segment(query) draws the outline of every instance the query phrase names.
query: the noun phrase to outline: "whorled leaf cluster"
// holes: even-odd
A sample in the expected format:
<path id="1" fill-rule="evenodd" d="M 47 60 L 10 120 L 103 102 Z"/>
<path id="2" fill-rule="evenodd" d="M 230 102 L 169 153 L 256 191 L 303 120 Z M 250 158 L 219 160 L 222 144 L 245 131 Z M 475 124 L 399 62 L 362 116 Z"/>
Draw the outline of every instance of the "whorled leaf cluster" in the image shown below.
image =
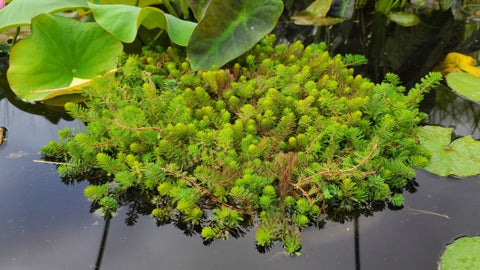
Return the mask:
<path id="1" fill-rule="evenodd" d="M 90 99 L 83 105 L 69 103 L 65 107 L 73 116 L 87 124 L 85 130 L 63 130 L 59 132 L 60 142 L 51 142 L 41 150 L 45 156 L 65 160 L 58 170 L 65 175 L 80 175 L 93 169 L 100 169 L 110 176 L 108 181 L 87 187 L 84 194 L 94 201 L 105 215 L 112 215 L 122 203 L 122 197 L 129 190 L 134 189 L 156 206 L 151 214 L 159 221 L 166 221 L 178 215 L 185 221 L 202 225 L 202 235 L 205 239 L 226 238 L 240 222 L 258 223 L 256 238 L 258 246 L 270 246 L 274 241 L 281 240 L 287 253 L 296 253 L 300 248 L 300 231 L 324 215 L 327 209 L 350 211 L 374 201 L 387 201 L 395 205 L 402 205 L 401 189 L 415 174 L 414 169 L 425 166 L 429 160 L 417 139 L 417 125 L 425 116 L 416 109 L 425 92 L 442 78 L 439 74 L 431 73 L 407 93 L 394 74 L 387 75 L 384 83 L 376 85 L 353 73 L 345 64 L 362 61 L 352 56 L 346 60 L 339 56 L 330 58 L 323 44 L 304 47 L 301 43 L 273 46 L 274 37 L 270 35 L 248 53 L 224 69 L 194 72 L 181 54 L 171 48 L 164 50 L 146 50 L 142 56 L 124 56 L 118 73 L 98 80 L 84 91 Z"/>

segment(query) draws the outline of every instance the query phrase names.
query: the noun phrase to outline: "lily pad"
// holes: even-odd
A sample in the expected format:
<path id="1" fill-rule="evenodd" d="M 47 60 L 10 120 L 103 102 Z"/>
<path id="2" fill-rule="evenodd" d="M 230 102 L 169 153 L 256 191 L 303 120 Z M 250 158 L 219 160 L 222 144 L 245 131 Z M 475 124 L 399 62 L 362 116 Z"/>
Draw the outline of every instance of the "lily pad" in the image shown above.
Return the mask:
<path id="1" fill-rule="evenodd" d="M 11 88 L 20 98 L 30 101 L 38 101 L 64 94 L 79 93 L 79 89 L 74 87 L 90 79 L 115 69 L 117 57 L 121 54 L 123 47 L 120 41 L 111 35 L 96 23 L 83 23 L 56 15 L 41 14 L 32 19 L 32 35 L 18 42 L 11 48 L 10 65 L 7 75 Z"/>
<path id="2" fill-rule="evenodd" d="M 446 80 L 450 88 L 459 94 L 467 98 L 480 103 L 480 78 L 468 73 L 451 73 L 447 75 Z"/>
<path id="3" fill-rule="evenodd" d="M 480 269 L 480 237 L 463 237 L 458 239 L 452 244 L 448 245 L 444 253 L 441 258 L 441 270 L 469 270 Z"/>
<path id="4" fill-rule="evenodd" d="M 242 1 L 234 0 L 210 0 L 209 4 L 202 19 L 193 32 L 187 48 L 187 54 L 193 70 L 209 69 L 214 65 L 221 66 L 239 56 L 251 48 L 262 38 L 272 30 L 281 14 L 283 9 L 283 2 L 280 0 L 246 0 Z"/>
<path id="5" fill-rule="evenodd" d="M 162 10 L 151 7 L 140 8 L 135 6 L 125 5 L 99 5 L 88 3 L 94 15 L 96 22 L 102 26 L 107 31 L 122 41 L 128 43 L 133 42 L 137 34 L 138 27 L 142 24 L 148 29 L 159 28 L 167 30 L 171 40 L 175 43 L 182 46 L 186 46 L 191 35 L 194 29 L 197 24 L 189 21 L 185 21 L 164 13 Z M 117 19 L 121 16 L 121 20 Z"/>
<path id="6" fill-rule="evenodd" d="M 407 12 L 400 11 L 398 12 L 391 12 L 388 16 L 389 19 L 394 22 L 402 26 L 406 27 L 410 27 L 420 23 L 420 20 L 415 14 Z"/>
<path id="7" fill-rule="evenodd" d="M 8 29 L 31 24 L 31 19 L 37 15 L 43 13 L 55 13 L 66 10 L 72 10 L 82 8 L 88 8 L 88 0 L 64 0 L 60 1 L 56 0 L 15 0 L 4 8 L 0 10 L 0 33 Z"/>
<path id="8" fill-rule="evenodd" d="M 463 137 L 451 142 L 451 138 L 452 128 L 446 128 L 435 126 L 425 126 L 420 128 L 418 135 L 421 144 L 429 150 L 432 154 L 429 165 L 425 169 L 440 176 L 450 176 L 448 175 L 463 177 L 480 174 L 480 142 L 475 140 L 470 136 Z"/>

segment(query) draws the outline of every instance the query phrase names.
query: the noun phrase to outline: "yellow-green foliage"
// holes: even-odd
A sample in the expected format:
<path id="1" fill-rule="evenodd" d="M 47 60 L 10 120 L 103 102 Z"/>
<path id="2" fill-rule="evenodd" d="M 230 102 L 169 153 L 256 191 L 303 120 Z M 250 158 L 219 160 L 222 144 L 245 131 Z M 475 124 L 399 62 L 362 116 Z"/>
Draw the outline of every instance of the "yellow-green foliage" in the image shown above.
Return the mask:
<path id="1" fill-rule="evenodd" d="M 260 225 L 256 238 L 259 245 L 268 246 L 280 239 L 289 253 L 296 253 L 300 247 L 300 230 L 324 215 L 327 209 L 347 211 L 366 206 L 373 201 L 387 201 L 396 205 L 402 204 L 401 189 L 415 174 L 414 169 L 424 166 L 429 161 L 416 141 L 417 125 L 424 115 L 418 112 L 417 105 L 427 90 L 442 78 L 436 74 L 430 74 L 417 86 L 405 94 L 395 75 L 389 74 L 384 83 L 376 85 L 353 73 L 340 56 L 330 58 L 323 44 L 304 47 L 301 43 L 273 46 L 274 37 L 270 36 L 226 69 L 192 72 L 187 63 L 171 48 L 165 51 L 146 50 L 142 57 L 131 56 L 125 59 L 116 75 L 100 79 L 85 91 L 90 100 L 83 106 L 67 103 L 66 108 L 72 115 L 88 124 L 86 134 L 63 130 L 60 143 L 52 142 L 42 150 L 45 155 L 63 159 L 68 163 L 61 167 L 61 172 L 68 175 L 81 174 L 92 168 L 105 170 L 108 181 L 90 186 L 85 193 L 105 211 L 115 211 L 115 207 L 125 203 L 125 192 L 133 189 L 146 198 L 156 219 L 163 222 L 180 217 L 203 228 L 202 235 L 205 239 L 226 238 L 241 224 L 258 221 Z M 208 216 L 204 209 L 213 209 Z"/>

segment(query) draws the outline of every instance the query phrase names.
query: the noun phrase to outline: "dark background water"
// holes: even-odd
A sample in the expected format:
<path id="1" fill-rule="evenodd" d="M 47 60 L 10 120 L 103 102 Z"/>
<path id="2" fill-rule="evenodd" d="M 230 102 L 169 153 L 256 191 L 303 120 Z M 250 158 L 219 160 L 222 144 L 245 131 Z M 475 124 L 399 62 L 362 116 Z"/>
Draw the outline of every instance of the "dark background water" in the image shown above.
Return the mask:
<path id="1" fill-rule="evenodd" d="M 6 143 L 0 147 L 0 270 L 56 269 L 147 269 L 297 269 L 302 268 L 343 270 L 364 269 L 372 270 L 395 269 L 436 269 L 439 259 L 447 244 L 464 235 L 472 236 L 480 234 L 480 210 L 478 206 L 480 190 L 480 177 L 463 178 L 439 177 L 422 170 L 417 171 L 415 190 L 404 191 L 405 208 L 395 211 L 388 209 L 341 223 L 329 221 L 322 229 L 309 228 L 302 232 L 302 256 L 288 257 L 279 243 L 265 254 L 258 253 L 255 247 L 255 227 L 239 239 L 217 240 L 208 246 L 204 245 L 200 235 L 196 234 L 189 236 L 172 224 L 158 227 L 152 217 L 140 215 L 134 227 L 125 225 L 128 210 L 124 209 L 107 224 L 101 217 L 91 213 L 90 202 L 83 196 L 84 182 L 73 185 L 63 183 L 54 165 L 35 162 L 42 159 L 38 152 L 42 146 L 57 138 L 57 131 L 65 127 L 83 127 L 82 123 L 62 114 L 16 100 L 5 81 L 6 58 L 0 64 L 0 126 L 8 129 Z M 398 72 L 405 84 L 412 85 L 422 75 L 433 67 L 449 49 L 465 47 L 457 34 L 464 26 L 454 21 L 452 16 L 444 13 L 430 17 L 432 24 L 422 24 L 416 29 L 402 29 L 391 25 L 382 40 L 364 41 L 356 23 L 336 27 L 329 33 L 322 28 L 289 26 L 275 31 L 296 31 L 296 37 L 308 43 L 320 38 L 329 40 L 332 53 L 343 52 L 362 53 L 371 59 L 371 65 L 359 70 L 378 80 L 385 71 Z M 462 99 L 443 86 L 428 96 L 423 109 L 430 114 L 426 123 L 453 127 L 457 136 L 473 135 L 477 140 L 480 136 L 479 129 L 480 105 Z M 377 49 L 383 54 L 396 56 L 389 58 L 379 57 Z M 420 30 L 424 31 L 424 35 L 410 40 Z M 377 29 L 377 37 L 383 30 Z"/>

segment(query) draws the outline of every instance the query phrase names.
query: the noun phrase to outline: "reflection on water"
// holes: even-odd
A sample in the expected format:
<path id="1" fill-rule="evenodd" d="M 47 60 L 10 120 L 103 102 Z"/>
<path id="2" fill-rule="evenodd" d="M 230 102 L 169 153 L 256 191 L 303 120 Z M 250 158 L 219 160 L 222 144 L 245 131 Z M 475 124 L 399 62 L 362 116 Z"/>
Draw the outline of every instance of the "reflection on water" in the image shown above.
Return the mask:
<path id="1" fill-rule="evenodd" d="M 71 186 L 66 186 L 60 182 L 55 168 L 32 162 L 36 159 L 41 159 L 38 153 L 40 146 L 57 137 L 56 133 L 62 127 L 82 124 L 77 122 L 60 121 L 58 126 L 53 124 L 42 116 L 27 114 L 10 104 L 6 99 L 1 99 L 0 104 L 0 126 L 5 126 L 8 130 L 7 139 L 0 151 L 0 269 L 68 269 L 88 269 L 96 253 L 94 246 L 98 246 L 99 237 L 101 233 L 101 227 L 93 224 L 102 220 L 88 213 L 89 203 L 84 199 L 82 190 L 85 185 Z"/>
<path id="2" fill-rule="evenodd" d="M 480 104 L 474 102 L 463 98 L 453 92 L 447 86 L 443 85 L 437 88 L 434 94 L 433 107 L 428 111 L 429 116 L 424 123 L 431 125 L 436 125 L 446 127 L 452 127 L 454 132 L 457 137 L 461 137 L 470 135 L 475 139 L 480 139 L 480 131 L 479 127 L 480 121 Z"/>
<path id="3" fill-rule="evenodd" d="M 138 193 L 132 192 L 118 216 L 106 222 L 91 212 L 96 208 L 82 194 L 87 183 L 83 180 L 96 181 L 94 174 L 79 179 L 60 178 L 54 165 L 32 162 L 39 159 L 39 149 L 49 141 L 57 139 L 57 131 L 65 127 L 80 127 L 84 125 L 64 114 L 52 112 L 46 108 L 20 101 L 8 89 L 2 67 L 6 67 L 7 63 L 4 58 L 0 63 L 0 126 L 8 129 L 7 140 L 0 150 L 0 269 L 16 270 L 35 269 L 100 269 L 104 270 L 141 269 L 298 269 L 303 268 L 344 270 L 361 269 L 374 270 L 435 269 L 437 261 L 447 244 L 460 235 L 480 235 L 480 209 L 475 204 L 480 193 L 480 176 L 465 179 L 441 178 L 422 170 L 418 171 L 416 181 L 404 193 L 406 209 L 395 211 L 376 204 L 360 215 L 343 216 L 330 213 L 330 221 L 305 229 L 302 233 L 301 257 L 289 257 L 278 244 L 267 250 L 256 250 L 255 245 L 255 226 L 250 225 L 235 232 L 238 239 L 220 240 L 205 243 L 200 236 L 201 227 L 175 220 L 168 224 L 158 224 L 150 215 L 152 208 Z M 399 55 L 395 60 L 377 59 L 378 69 L 395 69 L 405 73 L 407 77 L 416 72 L 419 76 L 431 67 L 440 53 L 436 49 L 427 54 L 432 34 L 439 43 L 455 34 L 456 29 L 450 15 L 433 15 L 432 22 L 439 24 L 421 40 L 412 40 L 410 30 L 403 32 L 397 29 L 383 44 L 386 53 Z M 478 126 L 480 115 L 479 105 L 462 99 L 444 87 L 436 90 L 431 96 L 434 101 L 424 108 L 429 112 L 428 124 L 454 127 L 456 136 L 472 135 L 480 139 Z M 358 52 L 368 54 L 368 46 L 362 36 L 354 38 L 351 34 L 359 31 L 359 22 L 342 25 L 340 36 L 331 36 L 336 52 L 360 43 Z M 423 60 L 414 64 L 408 62 L 421 54 Z M 421 51 L 413 49 L 415 41 L 423 46 Z M 442 49 L 454 45 L 443 42 Z M 319 34 L 329 35 L 317 29 Z"/>
<path id="4" fill-rule="evenodd" d="M 394 211 L 388 209 L 349 219 L 343 223 L 327 222 L 321 229 L 312 227 L 302 233 L 302 257 L 291 257 L 285 254 L 281 246 L 275 245 L 264 255 L 255 249 L 255 228 L 247 228 L 239 233 L 240 238 L 214 241 L 205 246 L 197 228 L 176 221 L 159 227 L 139 199 L 135 200 L 108 223 L 91 213 L 91 204 L 83 197 L 83 189 L 86 185 L 77 179 L 62 183 L 54 165 L 34 163 L 34 159 L 40 159 L 38 152 L 41 146 L 57 138 L 56 132 L 63 127 L 81 127 L 83 123 L 61 120 L 56 125 L 42 116 L 25 113 L 2 98 L 0 102 L 0 126 L 8 127 L 8 141 L 0 150 L 0 269 L 16 270 L 33 269 L 150 269 L 290 269 L 310 267 L 316 269 L 433 269 L 446 244 L 461 235 L 478 235 L 480 226 L 480 208 L 471 206 L 477 201 L 480 190 L 480 177 L 465 179 L 440 178 L 424 171 L 419 171 L 416 179 L 418 186 L 411 186 L 410 191 L 416 193 L 404 193 L 406 207 L 447 215 L 451 219 L 429 214 L 413 214 L 406 210 Z M 471 115 L 459 116 L 459 112 L 440 111 L 440 106 L 432 108 L 432 122 L 435 118 L 457 117 L 455 121 L 462 119 L 471 119 Z M 15 159 L 8 159 L 9 153 L 27 153 Z"/>

